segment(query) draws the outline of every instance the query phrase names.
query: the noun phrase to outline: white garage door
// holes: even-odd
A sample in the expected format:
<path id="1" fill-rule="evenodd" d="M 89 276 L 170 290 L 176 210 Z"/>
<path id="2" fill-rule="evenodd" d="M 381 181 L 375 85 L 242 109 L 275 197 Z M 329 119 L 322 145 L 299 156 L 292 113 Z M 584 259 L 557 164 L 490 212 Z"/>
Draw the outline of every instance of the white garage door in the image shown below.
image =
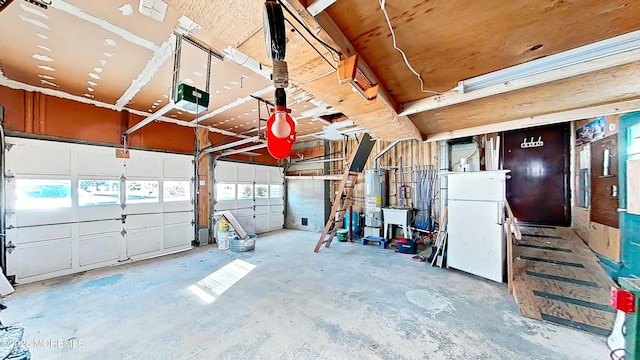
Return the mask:
<path id="1" fill-rule="evenodd" d="M 19 284 L 155 256 L 191 248 L 191 242 L 194 238 L 193 218 L 193 165 L 191 156 L 131 150 L 129 159 L 117 159 L 113 148 L 29 139 L 7 138 L 10 149 L 6 154 L 7 192 L 7 248 L 7 275 L 15 275 Z"/>
<path id="2" fill-rule="evenodd" d="M 226 162 L 215 163 L 214 184 L 215 211 L 230 210 L 248 233 L 261 233 L 284 228 L 284 197 L 283 184 L 284 180 L 283 169 L 278 167 Z"/>

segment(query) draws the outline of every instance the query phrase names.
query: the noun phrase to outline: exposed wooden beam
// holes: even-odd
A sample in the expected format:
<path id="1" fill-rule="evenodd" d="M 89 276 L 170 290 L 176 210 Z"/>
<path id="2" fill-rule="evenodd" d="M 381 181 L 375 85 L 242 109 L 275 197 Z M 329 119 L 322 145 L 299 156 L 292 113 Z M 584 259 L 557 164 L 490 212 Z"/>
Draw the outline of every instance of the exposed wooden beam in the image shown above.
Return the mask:
<path id="1" fill-rule="evenodd" d="M 629 51 L 553 70 L 524 78 L 514 80 L 462 94 L 456 91 L 451 91 L 443 94 L 419 100 L 402 105 L 403 111 L 399 114 L 403 116 L 411 115 L 453 105 L 471 101 L 495 95 L 535 86 L 555 81 L 585 74 L 635 62 L 640 58 L 640 49 Z"/>
<path id="2" fill-rule="evenodd" d="M 338 0 L 312 0 L 310 4 L 307 7 L 307 9 L 312 16 L 316 16 L 322 12 L 337 1 Z"/>
<path id="3" fill-rule="evenodd" d="M 579 109 L 559 112 L 550 114 L 535 116 L 509 121 L 485 125 L 439 133 L 428 136 L 425 142 L 431 142 L 484 134 L 526 128 L 552 124 L 584 119 L 629 112 L 640 110 L 640 99 L 617 103 L 602 105 Z"/>

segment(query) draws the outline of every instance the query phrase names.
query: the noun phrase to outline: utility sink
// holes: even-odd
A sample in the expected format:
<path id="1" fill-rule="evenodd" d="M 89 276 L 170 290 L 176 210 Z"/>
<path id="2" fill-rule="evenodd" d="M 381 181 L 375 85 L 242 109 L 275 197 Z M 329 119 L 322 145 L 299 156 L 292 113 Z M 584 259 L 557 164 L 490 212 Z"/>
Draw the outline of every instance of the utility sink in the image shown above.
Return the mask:
<path id="1" fill-rule="evenodd" d="M 413 210 L 413 208 L 383 208 L 383 219 L 385 224 L 389 224 L 407 226 L 410 224 Z"/>

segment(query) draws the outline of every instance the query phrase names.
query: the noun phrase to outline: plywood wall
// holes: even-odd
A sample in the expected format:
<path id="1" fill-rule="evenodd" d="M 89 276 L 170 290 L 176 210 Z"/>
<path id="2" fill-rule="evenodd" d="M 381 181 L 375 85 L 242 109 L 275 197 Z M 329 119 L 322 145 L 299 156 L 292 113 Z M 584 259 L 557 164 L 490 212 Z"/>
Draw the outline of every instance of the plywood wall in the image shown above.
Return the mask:
<path id="1" fill-rule="evenodd" d="M 411 167 L 415 168 L 430 165 L 437 166 L 438 157 L 437 156 L 438 152 L 437 143 L 425 143 L 415 140 L 400 143 L 390 150 L 379 159 L 379 167 L 383 168 L 387 168 L 400 166 L 400 159 L 406 172 Z M 348 158 L 357 146 L 357 142 L 352 138 L 346 143 L 346 151 L 344 141 L 335 141 L 331 143 L 331 153 L 338 152 L 334 157 L 343 157 Z M 353 211 L 362 212 L 364 204 L 364 173 L 358 177 L 358 183 L 354 190 L 355 202 Z M 367 162 L 365 167 L 365 171 L 374 168 L 373 160 L 375 156 L 388 146 L 392 142 L 384 141 L 377 141 Z M 333 162 L 331 166 L 331 172 L 334 174 L 343 174 L 344 162 Z M 393 172 L 389 171 L 389 194 L 394 195 L 396 192 L 395 188 L 396 182 L 392 177 Z M 403 174 L 403 182 L 408 185 L 411 181 L 411 174 Z M 397 205 L 398 201 L 397 197 L 390 196 L 389 201 L 389 205 Z M 338 183 L 334 181 L 332 185 L 331 195 L 336 193 Z M 397 177 L 398 183 L 401 177 Z M 336 195 L 332 195 L 332 200 L 335 196 Z"/>
<path id="2" fill-rule="evenodd" d="M 572 227 L 577 234 L 585 241 L 593 251 L 614 261 L 620 261 L 620 232 L 618 229 L 591 221 L 591 212 L 590 208 L 577 207 L 577 201 L 575 199 L 572 211 Z M 576 146 L 572 160 L 574 164 L 574 184 L 578 183 L 578 171 L 585 166 L 580 165 L 580 152 L 585 151 L 589 155 L 591 144 Z M 605 117 L 605 137 L 617 134 L 619 125 L 619 114 Z M 576 130 L 595 119 L 585 119 L 574 122 Z M 577 199 L 577 184 L 573 190 L 573 198 Z M 591 166 L 590 161 L 587 161 L 588 169 L 591 170 Z M 592 182 L 591 187 L 595 186 Z"/>

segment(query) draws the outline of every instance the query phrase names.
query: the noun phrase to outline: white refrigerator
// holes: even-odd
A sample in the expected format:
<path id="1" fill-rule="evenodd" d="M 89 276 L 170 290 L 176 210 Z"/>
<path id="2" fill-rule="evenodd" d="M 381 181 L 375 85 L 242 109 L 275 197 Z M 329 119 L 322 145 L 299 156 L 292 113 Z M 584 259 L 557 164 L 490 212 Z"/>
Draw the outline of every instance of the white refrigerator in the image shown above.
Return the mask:
<path id="1" fill-rule="evenodd" d="M 506 200 L 506 175 L 510 170 L 502 171 L 459 172 L 452 172 L 440 174 L 448 177 L 448 229 L 447 266 L 498 282 L 503 282 L 503 268 L 505 259 L 504 204 Z"/>

